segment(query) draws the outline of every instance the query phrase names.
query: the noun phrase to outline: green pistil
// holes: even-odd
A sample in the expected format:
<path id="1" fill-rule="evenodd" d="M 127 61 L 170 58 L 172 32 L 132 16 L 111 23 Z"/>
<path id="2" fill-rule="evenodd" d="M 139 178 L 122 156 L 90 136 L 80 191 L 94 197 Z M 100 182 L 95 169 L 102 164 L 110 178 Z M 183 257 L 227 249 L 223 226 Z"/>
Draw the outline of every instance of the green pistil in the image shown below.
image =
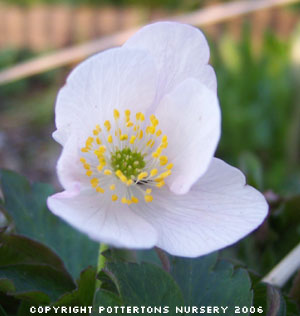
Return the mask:
<path id="1" fill-rule="evenodd" d="M 123 149 L 116 151 L 111 157 L 111 166 L 113 167 L 114 171 L 120 170 L 127 178 L 131 178 L 133 176 L 135 179 L 141 171 L 142 171 L 145 166 L 145 162 L 143 156 L 138 152 L 134 152 L 129 148 L 127 147 Z"/>

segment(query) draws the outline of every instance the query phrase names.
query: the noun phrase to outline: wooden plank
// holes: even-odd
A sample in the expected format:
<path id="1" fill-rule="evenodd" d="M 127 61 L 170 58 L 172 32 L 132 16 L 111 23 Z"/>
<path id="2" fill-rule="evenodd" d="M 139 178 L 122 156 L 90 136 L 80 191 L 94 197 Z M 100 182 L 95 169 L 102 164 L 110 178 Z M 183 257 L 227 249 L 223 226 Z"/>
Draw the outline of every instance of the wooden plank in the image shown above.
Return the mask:
<path id="1" fill-rule="evenodd" d="M 112 47 L 120 45 L 134 33 L 137 31 L 137 28 L 133 28 L 126 31 L 116 33 L 110 36 L 109 36 L 83 44 L 61 50 L 57 52 L 40 57 L 0 72 L 0 84 L 1 84 L 22 78 L 64 65 L 69 64 L 84 58 L 99 51 Z M 236 17 L 276 6 L 280 6 L 296 2 L 299 0 L 257 0 L 255 1 L 250 0 L 246 1 L 235 1 L 214 6 L 210 8 L 205 8 L 192 13 L 174 17 L 167 19 L 202 27 L 204 26 L 227 21 Z"/>
<path id="2" fill-rule="evenodd" d="M 51 6 L 51 9 L 49 11 L 49 17 L 48 17 L 51 22 L 51 29 L 49 33 L 49 41 L 51 44 L 52 48 L 60 48 L 65 46 L 71 44 L 71 40 L 72 38 L 71 34 L 72 28 L 72 20 L 73 8 L 66 6 L 61 6 Z"/>
<path id="3" fill-rule="evenodd" d="M 38 51 L 43 50 L 50 47 L 47 24 L 48 20 L 48 8 L 44 6 L 34 6 L 28 10 L 26 16 L 26 36 L 28 40 L 28 46 L 33 50 Z M 14 22 L 13 18 L 12 20 L 13 24 Z"/>
<path id="4" fill-rule="evenodd" d="M 96 31 L 97 36 L 103 36 L 114 33 L 116 31 L 120 29 L 119 18 L 119 10 L 115 8 L 111 7 L 103 7 L 101 8 L 96 10 L 96 17 L 94 23 L 94 27 Z"/>
<path id="5" fill-rule="evenodd" d="M 72 31 L 73 35 L 72 38 L 72 42 L 82 42 L 82 41 L 91 39 L 93 36 L 93 29 L 94 9 L 89 7 L 81 7 L 79 8 L 74 10 L 73 15 L 72 25 L 73 25 Z"/>
<path id="6" fill-rule="evenodd" d="M 16 7 L 6 6 L 8 7 L 3 7 L 1 15 L 2 26 L 3 30 L 2 32 L 2 40 L 4 45 L 10 47 L 15 47 L 20 48 L 26 46 L 25 25 L 25 21 L 24 12 L 20 7 Z"/>

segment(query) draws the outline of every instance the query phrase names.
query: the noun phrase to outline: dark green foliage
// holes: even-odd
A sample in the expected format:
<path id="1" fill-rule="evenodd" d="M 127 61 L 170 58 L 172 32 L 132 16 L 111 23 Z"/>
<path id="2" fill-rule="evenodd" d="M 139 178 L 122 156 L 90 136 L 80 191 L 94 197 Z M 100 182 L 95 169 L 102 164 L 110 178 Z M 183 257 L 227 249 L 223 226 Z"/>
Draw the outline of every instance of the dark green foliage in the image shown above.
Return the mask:
<path id="1" fill-rule="evenodd" d="M 246 270 L 240 269 L 235 270 L 231 264 L 225 261 L 221 261 L 217 262 L 217 254 L 213 254 L 195 259 L 175 258 L 172 261 L 172 268 L 171 273 L 179 285 L 184 295 L 186 305 L 197 306 L 229 306 L 224 315 L 231 315 L 235 313 L 235 306 L 243 306 L 250 307 L 252 302 L 252 298 L 251 283 Z M 248 313 L 241 313 L 241 315 L 248 315 Z"/>
<path id="2" fill-rule="evenodd" d="M 79 275 L 80 271 L 90 265 L 96 265 L 98 245 L 87 237 L 69 226 L 51 213 L 46 206 L 46 198 L 54 192 L 53 188 L 49 185 L 38 183 L 32 185 L 23 177 L 12 172 L 2 170 L 0 176 L 1 183 L 5 198 L 4 203 L 4 207 L 8 214 L 14 221 L 15 231 L 20 234 L 45 244 L 57 253 L 63 260 L 67 268 L 71 273 L 75 277 Z"/>
<path id="3" fill-rule="evenodd" d="M 265 189 L 271 189 L 285 193 L 287 186 L 297 186 L 299 192 L 300 186 L 299 180 L 296 180 L 299 169 L 296 164 L 291 166 L 287 145 L 295 146 L 289 142 L 291 137 L 290 124 L 293 116 L 295 91 L 293 85 L 294 80 L 291 72 L 290 43 L 281 41 L 270 32 L 265 35 L 261 52 L 256 52 L 248 29 L 244 28 L 242 40 L 239 44 L 228 36 L 224 36 L 217 47 L 212 48 L 213 59 L 218 79 L 218 90 L 222 111 L 222 136 L 218 151 L 220 157 L 241 167 L 249 176 L 250 183 Z"/>

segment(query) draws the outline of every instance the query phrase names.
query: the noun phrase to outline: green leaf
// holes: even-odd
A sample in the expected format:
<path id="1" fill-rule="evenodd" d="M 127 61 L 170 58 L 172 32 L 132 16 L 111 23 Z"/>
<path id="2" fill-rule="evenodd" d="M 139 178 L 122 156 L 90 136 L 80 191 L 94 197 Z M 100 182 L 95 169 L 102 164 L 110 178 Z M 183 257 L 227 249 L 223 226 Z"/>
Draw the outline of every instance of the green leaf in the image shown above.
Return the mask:
<path id="1" fill-rule="evenodd" d="M 49 248 L 42 244 L 25 237 L 11 234 L 12 235 L 2 234 L 0 232 L 0 267 L 15 264 L 42 264 L 52 266 L 52 267 L 65 272 L 68 276 L 68 273 L 65 269 L 64 265 L 61 259 Z"/>
<path id="2" fill-rule="evenodd" d="M 6 312 L 4 310 L 0 304 L 0 316 L 7 316 Z"/>
<path id="3" fill-rule="evenodd" d="M 29 299 L 38 302 L 47 303 L 56 299 L 64 293 L 73 289 L 74 285 L 72 278 L 66 270 L 60 258 L 47 247 L 37 242 L 21 236 L 0 234 L 0 279 L 0 291 L 13 295 L 17 297 Z M 39 271 L 42 275 L 38 275 Z"/>
<path id="4" fill-rule="evenodd" d="M 122 305 L 131 306 L 170 306 L 170 315 L 175 311 L 175 306 L 183 304 L 183 298 L 179 288 L 176 283 L 169 274 L 156 265 L 148 263 L 137 264 L 135 263 L 109 263 L 106 272 L 111 278 L 114 281 L 119 293 L 119 300 L 117 300 L 113 293 L 107 294 L 107 292 L 103 293 L 97 293 L 97 300 L 94 301 L 98 304 L 100 301 L 101 307 L 104 302 L 100 298 L 104 295 L 107 305 L 116 304 L 112 306 L 119 306 L 122 301 Z M 152 314 L 145 311 L 144 315 L 148 315 Z M 97 307 L 94 303 L 94 307 L 97 308 Z"/>
<path id="5" fill-rule="evenodd" d="M 92 241 L 87 237 L 71 227 L 50 212 L 46 206 L 46 200 L 49 195 L 53 194 L 53 189 L 50 185 L 38 183 L 30 185 L 26 178 L 11 171 L 1 170 L 0 177 L 2 188 L 4 195 L 4 207 L 14 221 L 17 233 L 33 239 L 45 244 L 56 252 L 63 260 L 67 268 L 74 277 L 77 277 L 83 269 L 90 265 L 96 265 L 97 260 L 98 244 Z"/>
<path id="6" fill-rule="evenodd" d="M 80 273 L 80 277 L 77 283 L 77 289 L 72 292 L 66 294 L 59 299 L 60 300 L 53 305 L 55 306 L 91 306 L 93 303 L 94 294 L 95 290 L 96 276 L 96 268 L 90 267 Z"/>
<path id="7" fill-rule="evenodd" d="M 275 316 L 295 316 L 300 315 L 296 305 L 287 298 L 283 296 L 280 290 L 268 284 L 260 282 L 260 278 L 256 275 L 250 272 L 250 276 L 252 281 L 252 286 L 254 295 L 253 302 L 253 306 L 257 309 L 261 307 L 263 311 L 262 315 Z"/>
<path id="8" fill-rule="evenodd" d="M 74 284 L 64 273 L 49 266 L 43 265 L 15 264 L 17 265 L 2 266 L 0 269 L 0 279 L 6 279 L 14 283 L 15 291 L 8 294 L 13 294 L 15 297 L 25 299 L 31 300 L 38 303 L 47 304 L 58 299 L 63 294 L 74 289 Z"/>
<path id="9" fill-rule="evenodd" d="M 0 279 L 0 292 L 6 293 L 13 292 L 15 291 L 15 287 L 12 281 L 7 279 Z"/>
<path id="10" fill-rule="evenodd" d="M 161 267 L 162 265 L 160 260 L 158 256 L 156 251 L 154 249 L 150 249 L 148 250 L 140 250 L 136 251 L 137 261 L 140 262 L 148 262 L 153 263 Z"/>
<path id="11" fill-rule="evenodd" d="M 96 277 L 96 268 L 89 267 L 85 270 L 81 272 L 80 277 L 77 281 L 77 287 L 68 293 L 66 293 L 62 296 L 55 302 L 50 305 L 47 315 L 52 316 L 57 315 L 57 310 L 60 315 L 60 307 L 66 307 L 75 313 L 80 313 L 80 315 L 89 315 L 89 311 L 88 307 L 93 305 L 93 301 L 95 289 Z M 29 308 L 33 305 L 32 302 L 23 301 L 20 306 L 18 313 L 21 316 L 29 314 Z"/>
<path id="12" fill-rule="evenodd" d="M 19 307 L 19 303 L 20 301 L 14 297 L 9 295 L 7 295 L 0 291 L 0 304 L 7 314 L 11 316 L 12 315 L 16 315 L 17 312 Z"/>
<path id="13" fill-rule="evenodd" d="M 260 161 L 259 160 L 253 153 L 249 152 L 244 152 L 240 155 L 239 160 L 239 166 L 240 168 L 247 177 L 247 183 L 261 190 L 263 190 L 263 169 Z"/>
<path id="14" fill-rule="evenodd" d="M 108 313 L 106 309 L 108 307 L 123 306 L 124 304 L 121 299 L 120 297 L 119 297 L 115 294 L 105 290 L 101 289 L 102 290 L 98 290 L 95 294 L 93 306 L 93 311 L 92 315 L 99 315 L 99 308 L 101 308 L 101 315 L 110 315 L 113 313 Z M 106 310 L 102 310 L 103 307 Z M 121 313 L 123 314 L 121 315 L 127 315 L 125 314 Z"/>
<path id="15" fill-rule="evenodd" d="M 217 254 L 212 254 L 207 256 L 191 259 L 175 257 L 171 260 L 171 273 L 181 289 L 184 296 L 185 305 L 190 306 L 229 306 L 224 315 L 233 315 L 235 312 L 235 306 L 244 307 L 250 307 L 252 302 L 251 282 L 247 272 L 243 269 L 238 269 L 234 270 L 233 265 L 225 261 L 217 261 Z M 239 315 L 248 315 L 248 312 L 244 314 L 241 310 Z M 202 315 L 211 315 L 208 311 Z"/>

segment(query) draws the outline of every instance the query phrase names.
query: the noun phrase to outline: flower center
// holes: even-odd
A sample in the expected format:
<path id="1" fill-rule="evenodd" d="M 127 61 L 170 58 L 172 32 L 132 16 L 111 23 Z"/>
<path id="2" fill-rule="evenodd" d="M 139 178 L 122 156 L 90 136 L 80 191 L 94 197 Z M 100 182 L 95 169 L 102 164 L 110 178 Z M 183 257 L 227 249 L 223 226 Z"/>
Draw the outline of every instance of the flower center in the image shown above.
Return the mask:
<path id="1" fill-rule="evenodd" d="M 125 149 L 119 150 L 118 150 L 114 153 L 112 153 L 111 158 L 111 166 L 116 173 L 119 169 L 127 178 L 137 178 L 138 174 L 142 171 L 145 166 L 145 162 L 143 157 L 141 153 L 139 152 L 134 152 L 128 147 L 123 148 Z"/>
<path id="2" fill-rule="evenodd" d="M 162 131 L 158 127 L 159 122 L 153 114 L 149 118 L 150 123 L 146 123 L 144 113 L 138 112 L 131 121 L 130 110 L 125 110 L 123 119 L 121 119 L 119 111 L 115 109 L 113 114 L 114 118 L 113 124 L 107 119 L 103 124 L 103 129 L 100 125 L 96 125 L 93 131 L 93 136 L 89 136 L 86 140 L 85 147 L 81 148 L 82 156 L 80 160 L 87 175 L 90 179 L 91 186 L 99 193 L 111 192 L 111 200 L 114 202 L 118 201 L 120 196 L 121 202 L 129 205 L 132 203 L 138 203 L 141 197 L 147 202 L 153 201 L 152 191 L 160 188 L 165 185 L 165 179 L 170 175 L 173 164 L 168 162 L 168 157 L 163 154 L 164 149 L 168 147 L 167 135 L 162 135 Z"/>

